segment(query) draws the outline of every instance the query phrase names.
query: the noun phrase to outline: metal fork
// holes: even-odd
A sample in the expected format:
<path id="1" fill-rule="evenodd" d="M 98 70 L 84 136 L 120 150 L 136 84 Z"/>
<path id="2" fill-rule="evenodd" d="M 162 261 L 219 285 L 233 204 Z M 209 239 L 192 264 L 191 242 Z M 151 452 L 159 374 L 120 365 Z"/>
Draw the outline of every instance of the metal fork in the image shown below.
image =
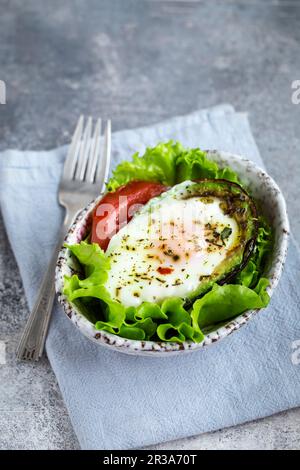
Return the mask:
<path id="1" fill-rule="evenodd" d="M 57 243 L 45 274 L 35 303 L 26 325 L 17 349 L 17 358 L 38 361 L 42 355 L 55 296 L 54 276 L 58 253 L 61 248 L 68 228 L 80 210 L 84 207 L 94 198 L 102 192 L 109 171 L 111 150 L 111 123 L 108 119 L 105 128 L 104 134 L 101 138 L 102 121 L 98 119 L 94 127 L 94 133 L 92 118 L 88 118 L 84 127 L 85 118 L 81 116 L 78 121 L 65 162 L 59 188 L 58 197 L 59 203 L 66 209 L 64 221 L 57 239 Z"/>

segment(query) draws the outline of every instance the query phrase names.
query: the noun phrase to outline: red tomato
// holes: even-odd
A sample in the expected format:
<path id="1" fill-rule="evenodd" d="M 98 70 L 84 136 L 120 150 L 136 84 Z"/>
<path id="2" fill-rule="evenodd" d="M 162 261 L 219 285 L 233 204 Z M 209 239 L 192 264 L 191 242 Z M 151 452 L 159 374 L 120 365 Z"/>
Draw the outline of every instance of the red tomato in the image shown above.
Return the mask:
<path id="1" fill-rule="evenodd" d="M 92 232 L 91 239 L 92 243 L 98 243 L 103 250 L 107 250 L 106 249 L 112 236 L 119 231 L 122 227 L 128 223 L 140 206 L 145 204 L 152 198 L 159 195 L 169 188 L 159 183 L 142 181 L 132 181 L 127 184 L 122 186 L 115 191 L 107 193 L 101 200 L 95 210 L 93 215 Z"/>

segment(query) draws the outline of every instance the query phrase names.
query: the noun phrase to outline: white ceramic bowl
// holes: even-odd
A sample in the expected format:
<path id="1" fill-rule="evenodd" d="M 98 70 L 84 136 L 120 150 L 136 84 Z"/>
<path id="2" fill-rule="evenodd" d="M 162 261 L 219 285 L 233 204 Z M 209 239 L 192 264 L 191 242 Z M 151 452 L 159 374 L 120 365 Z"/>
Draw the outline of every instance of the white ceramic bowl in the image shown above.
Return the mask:
<path id="1" fill-rule="evenodd" d="M 271 177 L 263 170 L 247 159 L 243 157 L 220 151 L 207 151 L 207 157 L 218 163 L 220 167 L 229 166 L 237 172 L 249 191 L 253 195 L 260 212 L 266 216 L 271 224 L 275 235 L 274 249 L 267 264 L 265 275 L 270 281 L 267 291 L 271 297 L 281 275 L 286 256 L 288 242 L 289 226 L 285 201 L 280 189 Z M 56 270 L 56 289 L 59 301 L 62 305 L 66 315 L 83 334 L 98 344 L 126 353 L 145 355 L 152 355 L 160 357 L 183 352 L 194 351 L 211 344 L 227 336 L 238 329 L 253 317 L 260 310 L 253 310 L 245 312 L 213 332 L 209 333 L 201 343 L 195 343 L 188 341 L 181 344 L 166 342 L 140 341 L 127 339 L 104 331 L 96 330 L 93 324 L 86 319 L 75 306 L 69 303 L 63 292 L 63 275 L 71 276 L 74 272 L 70 265 L 71 254 L 66 248 L 62 248 L 59 254 Z M 82 210 L 70 228 L 65 240 L 69 244 L 79 243 L 85 236 L 91 225 L 91 215 L 95 206 L 102 196 L 94 200 L 86 208 Z"/>

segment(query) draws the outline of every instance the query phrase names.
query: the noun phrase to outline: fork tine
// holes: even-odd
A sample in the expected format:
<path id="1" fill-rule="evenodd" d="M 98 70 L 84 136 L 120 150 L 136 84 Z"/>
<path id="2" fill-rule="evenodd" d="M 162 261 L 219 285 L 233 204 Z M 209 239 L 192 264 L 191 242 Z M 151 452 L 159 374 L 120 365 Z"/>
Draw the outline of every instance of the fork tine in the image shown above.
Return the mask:
<path id="1" fill-rule="evenodd" d="M 110 164 L 111 154 L 111 122 L 112 121 L 108 120 L 106 126 L 103 139 L 102 151 L 100 153 L 98 160 L 97 170 L 96 175 L 95 182 L 99 187 L 100 192 L 104 191 L 103 190 L 103 186 L 107 180 Z"/>
<path id="2" fill-rule="evenodd" d="M 78 151 L 77 151 L 83 127 L 84 117 L 85 116 L 81 115 L 78 120 L 72 139 L 71 143 L 69 147 L 63 170 L 63 179 L 72 179 L 73 177 L 76 165 Z"/>
<path id="3" fill-rule="evenodd" d="M 89 182 L 93 183 L 94 181 L 96 170 L 99 151 L 101 135 L 102 122 L 100 118 L 99 117 L 96 124 L 91 147 L 88 165 L 86 175 L 86 180 Z"/>
<path id="4" fill-rule="evenodd" d="M 81 142 L 79 156 L 77 162 L 77 167 L 75 173 L 75 179 L 78 180 L 82 181 L 84 178 L 85 173 L 88 159 L 89 151 L 91 144 L 91 135 L 92 123 L 92 119 L 91 115 L 88 119 L 83 135 L 82 141 Z"/>

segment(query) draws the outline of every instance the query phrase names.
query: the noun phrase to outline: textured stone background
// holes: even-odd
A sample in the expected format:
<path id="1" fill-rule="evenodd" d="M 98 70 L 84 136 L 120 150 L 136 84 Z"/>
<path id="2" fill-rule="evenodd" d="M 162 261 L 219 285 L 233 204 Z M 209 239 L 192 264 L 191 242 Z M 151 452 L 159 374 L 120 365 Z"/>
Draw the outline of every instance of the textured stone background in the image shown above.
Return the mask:
<path id="1" fill-rule="evenodd" d="M 300 241 L 299 187 L 300 107 L 291 103 L 291 82 L 300 78 L 300 1 L 248 0 L 233 1 L 227 0 L 164 0 L 50 0 L 44 1 L 0 0 L 0 79 L 7 83 L 7 104 L 0 107 L 0 148 L 46 149 L 68 142 L 79 113 L 112 118 L 115 129 L 149 124 L 161 119 L 223 102 L 230 102 L 239 110 L 248 111 L 253 131 L 269 172 L 281 186 L 286 196 L 294 235 Z M 72 449 L 78 447 L 54 376 L 46 359 L 37 364 L 17 364 L 14 357 L 18 336 L 28 315 L 20 278 L 3 226 L 0 220 L 0 340 L 5 341 L 7 349 L 7 365 L 0 365 L 0 449 Z M 192 449 L 223 448 L 300 448 L 300 410 L 292 410 L 264 420 L 213 433 L 162 445 L 156 448 Z"/>

